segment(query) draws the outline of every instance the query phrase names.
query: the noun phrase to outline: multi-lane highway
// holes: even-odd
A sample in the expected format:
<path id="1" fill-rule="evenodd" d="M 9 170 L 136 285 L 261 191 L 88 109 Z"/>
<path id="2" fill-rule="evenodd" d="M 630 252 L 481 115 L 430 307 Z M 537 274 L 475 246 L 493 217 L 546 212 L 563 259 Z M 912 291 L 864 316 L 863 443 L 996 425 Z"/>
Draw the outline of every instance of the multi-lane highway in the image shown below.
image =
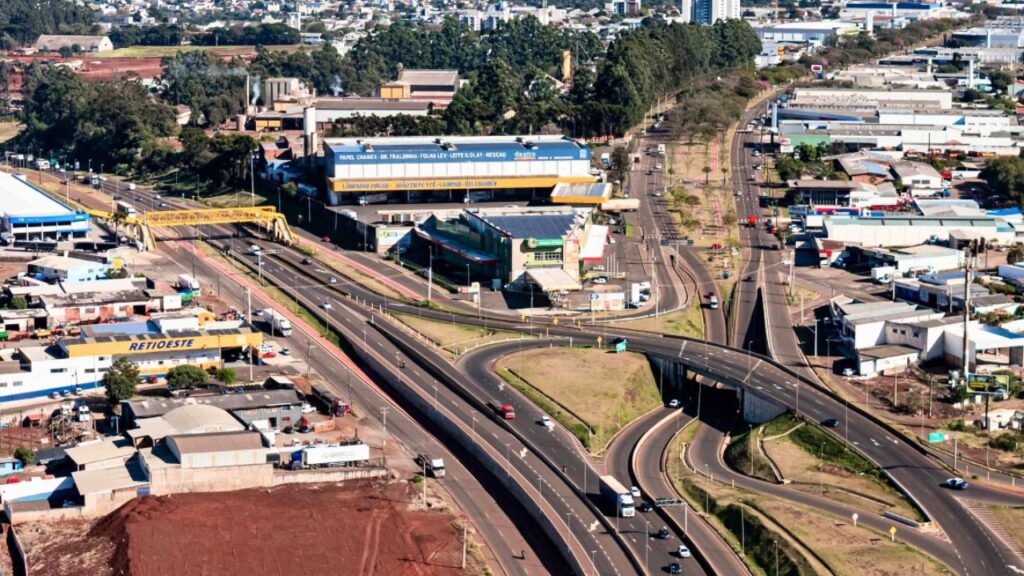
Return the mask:
<path id="1" fill-rule="evenodd" d="M 957 502 L 957 495 L 938 487 L 947 474 L 939 465 L 883 426 L 852 408 L 848 412 L 840 401 L 818 388 L 810 381 L 765 358 L 738 350 L 690 340 L 631 335 L 632 347 L 688 363 L 695 372 L 730 385 L 748 387 L 757 393 L 794 408 L 796 412 L 813 419 L 840 417 L 842 434 L 858 449 L 885 469 L 921 502 L 926 511 L 941 526 L 949 540 L 955 561 L 950 562 L 956 572 L 974 574 L 1004 574 L 1009 564 L 1017 562 L 1013 553 L 998 541 Z M 764 286 L 766 282 L 760 258 L 750 257 L 743 272 L 759 275 L 754 284 Z M 596 337 L 589 329 L 547 325 L 552 334 Z M 422 309 L 423 315 L 469 323 L 483 322 L 482 318 L 461 317 Z M 379 303 L 380 298 L 355 286 L 345 286 L 347 290 L 364 300 Z M 548 468 L 548 480 L 572 492 L 572 487 L 552 469 Z M 491 325 L 498 323 L 509 329 L 525 329 L 523 325 L 513 321 L 491 318 Z M 316 291 L 306 296 L 309 302 L 317 302 L 330 287 L 315 286 Z M 616 561 L 609 554 L 608 567 L 614 571 L 629 565 L 629 559 Z M 775 341 L 767 349 L 774 351 L 781 343 Z M 286 276 L 275 280 L 288 284 Z M 737 308 L 736 318 L 742 316 L 741 308 Z M 523 448 L 538 449 L 519 442 Z M 402 308 L 406 306 L 392 303 L 392 307 Z M 736 304 L 742 306 L 742 296 Z M 407 307 L 410 313 L 418 309 Z M 576 510 L 568 509 L 570 516 Z"/>
<path id="2" fill-rule="evenodd" d="M 753 168 L 754 133 L 738 133 L 731 146 L 731 160 L 734 185 L 743 192 L 737 203 L 741 222 L 746 214 L 758 215 L 759 225 L 741 232 L 741 239 L 746 257 L 736 295 L 732 341 L 745 348 L 765 351 L 777 362 L 803 378 L 802 382 L 793 377 L 780 379 L 769 384 L 779 390 L 792 392 L 786 402 L 800 414 L 818 421 L 827 417 L 839 417 L 842 434 L 851 444 L 886 471 L 894 481 L 913 497 L 946 534 L 955 561 L 948 563 L 956 572 L 974 574 L 998 574 L 1007 572 L 1007 566 L 1020 564 L 1020 559 L 958 502 L 959 496 L 938 486 L 949 473 L 942 465 L 903 437 L 844 405 L 817 387 L 817 377 L 807 364 L 791 322 L 784 281 L 787 270 L 783 264 L 783 251 L 777 249 L 777 240 L 765 231 L 759 201 L 763 182 Z M 741 126 L 749 123 L 765 109 L 760 103 L 747 110 L 740 122 Z M 763 325 L 755 312 L 759 295 L 763 306 Z M 1021 501 L 1019 496 L 1000 491 L 998 497 Z M 803 405 L 798 401 L 798 394 L 803 394 Z M 984 496 L 984 492 L 976 491 L 974 497 Z"/>
<path id="3" fill-rule="evenodd" d="M 442 453 L 456 463 L 444 484 L 475 523 L 493 550 L 505 572 L 516 574 L 565 572 L 570 569 L 558 559 L 560 554 L 535 526 L 536 522 L 508 496 L 502 497 L 501 484 L 494 479 L 495 470 L 483 470 L 471 455 L 452 442 L 427 419 L 419 415 L 418 422 L 408 415 L 404 403 L 395 404 L 374 387 L 350 386 L 337 392 L 353 397 L 353 402 L 374 419 L 380 406 L 392 405 L 388 420 L 388 431 L 414 451 Z M 423 394 L 443 406 L 461 406 L 458 398 L 418 368 L 400 369 L 407 357 L 362 317 L 328 290 L 324 281 L 299 274 L 301 281 L 296 282 L 298 270 L 265 259 L 262 274 L 276 285 L 289 287 L 302 302 L 336 330 L 347 333 L 350 341 L 380 355 L 390 367 L 421 386 Z M 576 553 L 591 564 L 583 571 L 613 574 L 633 573 L 630 562 L 611 540 L 586 530 L 595 520 L 584 506 L 579 506 L 579 514 L 572 510 L 573 498 L 561 500 L 569 514 L 556 514 L 567 523 L 566 537 L 575 541 Z M 528 454 L 525 446 L 506 437 L 488 414 L 464 409 L 460 414 L 467 428 L 496 441 L 492 447 L 511 467 L 520 468 L 519 463 L 530 469 L 526 484 L 551 493 L 558 500 L 559 485 L 549 482 L 551 472 L 530 463 L 522 456 Z M 319 373 L 339 375 L 344 372 L 330 350 L 313 348 L 308 360 Z M 195 260 L 199 278 L 223 278 L 225 273 L 200 258 Z M 154 200 L 152 191 L 139 189 L 135 194 L 157 205 L 164 200 Z M 294 335 L 293 350 L 304 350 L 306 342 Z M 175 200 L 167 200 L 168 208 L 190 207 Z M 301 267 L 301 254 L 289 253 L 293 264 Z M 256 297 L 257 306 L 275 305 Z M 319 339 L 307 333 L 307 341 L 319 344 Z M 330 310 L 320 307 L 325 302 L 333 302 Z M 217 245 L 225 242 L 214 238 L 211 243 Z M 351 330 L 362 325 L 362 334 Z M 530 552 L 520 559 L 522 550 Z"/>

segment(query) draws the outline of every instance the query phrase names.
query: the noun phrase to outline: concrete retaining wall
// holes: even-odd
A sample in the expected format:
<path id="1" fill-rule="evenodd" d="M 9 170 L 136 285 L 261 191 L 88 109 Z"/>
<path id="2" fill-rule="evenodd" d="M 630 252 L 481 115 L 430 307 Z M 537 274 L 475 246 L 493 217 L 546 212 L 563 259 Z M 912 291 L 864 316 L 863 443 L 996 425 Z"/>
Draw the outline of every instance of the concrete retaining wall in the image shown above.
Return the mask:
<path id="1" fill-rule="evenodd" d="M 272 486 L 274 481 L 272 464 L 226 467 L 202 469 L 185 469 L 175 466 L 150 470 L 151 494 L 156 495 L 197 492 L 220 492 Z"/>
<path id="2" fill-rule="evenodd" d="M 352 480 L 379 478 L 387 478 L 387 472 L 386 468 L 337 468 L 339 469 L 289 471 L 275 470 L 272 479 L 272 486 L 291 484 L 324 483 L 342 482 Z"/>

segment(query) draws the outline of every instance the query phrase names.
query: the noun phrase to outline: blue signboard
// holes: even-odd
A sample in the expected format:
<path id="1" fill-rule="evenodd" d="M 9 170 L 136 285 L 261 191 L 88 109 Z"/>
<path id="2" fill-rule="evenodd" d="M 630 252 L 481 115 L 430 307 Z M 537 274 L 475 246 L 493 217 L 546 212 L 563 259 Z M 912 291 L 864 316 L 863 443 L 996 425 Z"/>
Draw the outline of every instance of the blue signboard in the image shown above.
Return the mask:
<path id="1" fill-rule="evenodd" d="M 449 148 L 428 144 L 375 144 L 371 149 L 356 145 L 333 146 L 329 143 L 324 144 L 334 164 L 351 164 L 355 163 L 378 164 L 486 162 L 502 162 L 548 160 L 590 160 L 590 149 L 567 140 L 554 142 L 541 142 L 529 147 L 519 143 L 496 143 L 462 144 Z"/>

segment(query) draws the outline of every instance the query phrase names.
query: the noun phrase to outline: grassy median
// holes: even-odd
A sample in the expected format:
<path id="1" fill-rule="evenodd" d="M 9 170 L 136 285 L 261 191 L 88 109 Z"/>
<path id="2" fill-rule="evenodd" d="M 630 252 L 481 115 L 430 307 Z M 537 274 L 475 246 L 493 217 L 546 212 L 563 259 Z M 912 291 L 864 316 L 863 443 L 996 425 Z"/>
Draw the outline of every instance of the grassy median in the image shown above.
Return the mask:
<path id="1" fill-rule="evenodd" d="M 606 348 L 544 348 L 517 352 L 501 359 L 496 365 L 499 375 L 528 395 L 544 409 L 574 432 L 592 452 L 601 452 L 615 433 L 634 419 L 662 403 L 651 366 L 644 355 L 630 352 L 616 353 Z"/>

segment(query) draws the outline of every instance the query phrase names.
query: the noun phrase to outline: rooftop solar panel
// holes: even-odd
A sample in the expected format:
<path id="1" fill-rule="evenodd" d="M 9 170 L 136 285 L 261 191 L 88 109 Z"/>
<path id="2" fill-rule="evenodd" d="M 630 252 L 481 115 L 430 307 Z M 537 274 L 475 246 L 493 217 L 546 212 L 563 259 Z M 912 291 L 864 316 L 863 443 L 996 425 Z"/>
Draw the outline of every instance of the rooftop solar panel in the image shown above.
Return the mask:
<path id="1" fill-rule="evenodd" d="M 571 213 L 561 213 L 557 214 L 531 214 L 509 215 L 495 215 L 482 217 L 486 222 L 516 238 L 535 238 L 542 239 L 561 238 L 572 229 L 575 219 L 575 215 Z"/>

